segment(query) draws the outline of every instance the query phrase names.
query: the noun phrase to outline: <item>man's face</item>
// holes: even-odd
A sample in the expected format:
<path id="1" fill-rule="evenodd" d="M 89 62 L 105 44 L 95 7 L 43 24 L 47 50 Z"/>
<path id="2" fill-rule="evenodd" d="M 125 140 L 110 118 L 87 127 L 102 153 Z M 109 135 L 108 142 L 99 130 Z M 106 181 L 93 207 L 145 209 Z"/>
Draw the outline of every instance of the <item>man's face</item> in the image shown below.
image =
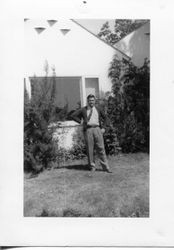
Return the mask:
<path id="1" fill-rule="evenodd" d="M 95 105 L 95 98 L 92 97 L 88 99 L 88 104 L 91 108 L 92 107 Z"/>

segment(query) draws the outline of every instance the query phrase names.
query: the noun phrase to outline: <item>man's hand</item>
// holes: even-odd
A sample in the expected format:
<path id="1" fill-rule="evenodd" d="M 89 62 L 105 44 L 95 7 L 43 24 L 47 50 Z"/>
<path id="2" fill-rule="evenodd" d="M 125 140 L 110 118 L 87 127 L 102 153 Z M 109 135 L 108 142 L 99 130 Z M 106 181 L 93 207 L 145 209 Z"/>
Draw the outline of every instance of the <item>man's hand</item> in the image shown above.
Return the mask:
<path id="1" fill-rule="evenodd" d="M 101 130 L 102 134 L 106 133 L 105 132 L 105 129 L 103 127 Z"/>

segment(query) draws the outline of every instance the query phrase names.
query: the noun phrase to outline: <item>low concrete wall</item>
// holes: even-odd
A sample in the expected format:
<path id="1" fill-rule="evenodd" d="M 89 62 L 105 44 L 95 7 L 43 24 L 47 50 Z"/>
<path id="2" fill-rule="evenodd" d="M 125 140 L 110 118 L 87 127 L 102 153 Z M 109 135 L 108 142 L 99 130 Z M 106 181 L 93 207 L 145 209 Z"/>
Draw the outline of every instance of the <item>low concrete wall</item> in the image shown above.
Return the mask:
<path id="1" fill-rule="evenodd" d="M 50 130 L 53 132 L 53 140 L 56 141 L 59 149 L 62 148 L 67 150 L 71 150 L 75 144 L 77 144 L 79 140 L 83 140 L 84 138 L 82 125 L 79 124 L 73 121 L 63 121 L 65 122 L 61 122 L 51 123 L 48 128 Z"/>

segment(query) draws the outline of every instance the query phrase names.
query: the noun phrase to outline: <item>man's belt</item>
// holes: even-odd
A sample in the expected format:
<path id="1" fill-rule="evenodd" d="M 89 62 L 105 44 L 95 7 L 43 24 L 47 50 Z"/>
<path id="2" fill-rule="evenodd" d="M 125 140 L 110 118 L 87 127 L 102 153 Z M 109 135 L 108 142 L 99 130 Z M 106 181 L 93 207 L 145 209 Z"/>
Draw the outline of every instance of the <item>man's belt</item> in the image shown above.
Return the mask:
<path id="1" fill-rule="evenodd" d="M 100 126 L 98 125 L 87 125 L 87 129 L 90 128 L 96 128 Z"/>

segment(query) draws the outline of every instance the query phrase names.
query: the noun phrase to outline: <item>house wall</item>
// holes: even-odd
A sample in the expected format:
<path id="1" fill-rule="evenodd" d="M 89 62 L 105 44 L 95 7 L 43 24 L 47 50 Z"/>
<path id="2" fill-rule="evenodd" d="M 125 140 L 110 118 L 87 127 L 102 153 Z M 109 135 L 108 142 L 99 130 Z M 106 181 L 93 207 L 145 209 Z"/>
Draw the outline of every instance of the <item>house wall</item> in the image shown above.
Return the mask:
<path id="1" fill-rule="evenodd" d="M 138 29 L 128 35 L 117 43 L 116 46 L 119 49 L 127 55 L 131 57 L 132 61 L 135 65 L 139 67 L 143 65 L 144 61 L 144 58 L 150 58 L 150 22 L 147 23 Z"/>
<path id="2" fill-rule="evenodd" d="M 99 79 L 100 91 L 111 91 L 111 82 L 108 76 L 108 71 L 109 65 L 115 53 L 121 58 L 121 54 L 108 45 L 101 41 L 78 25 L 70 20 L 59 20 L 51 27 L 46 20 L 29 20 L 25 22 L 25 71 L 25 76 L 26 78 L 34 76 L 45 76 L 44 65 L 46 59 L 49 65 L 49 71 L 48 76 L 52 75 L 51 67 L 55 66 L 56 76 L 75 76 L 82 77 L 82 82 L 85 86 L 85 82 L 83 79 L 86 77 L 98 77 Z M 35 30 L 36 27 L 43 27 L 46 29 L 39 34 Z M 66 34 L 61 33 L 61 29 L 70 29 Z M 83 91 L 82 95 L 85 97 L 84 86 L 82 86 L 81 91 Z"/>

